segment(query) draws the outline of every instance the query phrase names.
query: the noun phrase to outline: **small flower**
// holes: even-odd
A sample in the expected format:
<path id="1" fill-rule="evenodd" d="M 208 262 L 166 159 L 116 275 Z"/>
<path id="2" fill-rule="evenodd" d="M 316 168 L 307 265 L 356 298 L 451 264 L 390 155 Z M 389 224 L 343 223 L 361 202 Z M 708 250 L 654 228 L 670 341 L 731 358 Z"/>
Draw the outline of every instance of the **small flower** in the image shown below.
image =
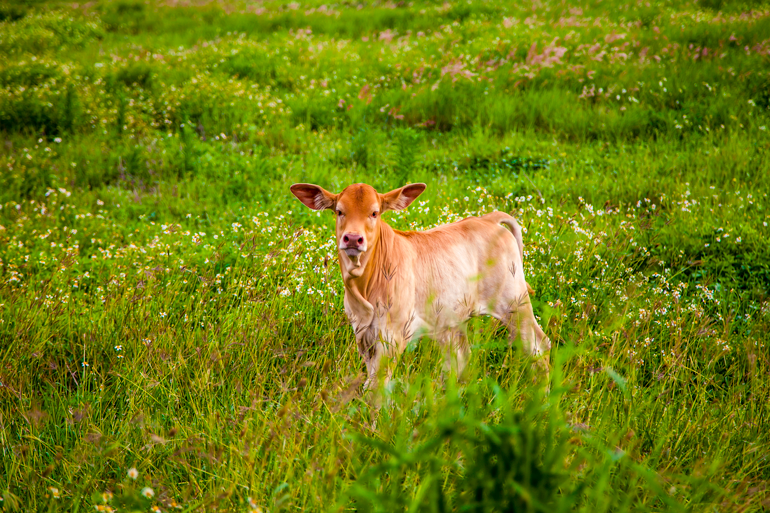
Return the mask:
<path id="1" fill-rule="evenodd" d="M 249 513 L 263 513 L 263 511 L 250 496 L 246 499 L 248 500 L 249 508 Z"/>
<path id="2" fill-rule="evenodd" d="M 167 315 L 167 313 L 165 312 L 160 312 L 160 316 L 161 318 L 165 318 Z"/>
<path id="3" fill-rule="evenodd" d="M 133 467 L 128 470 L 127 475 L 130 479 L 135 480 L 137 479 L 139 474 L 137 468 Z"/>
<path id="4" fill-rule="evenodd" d="M 55 487 L 48 487 L 48 489 L 51 494 L 55 499 L 59 499 L 61 497 L 59 489 Z"/>
<path id="5" fill-rule="evenodd" d="M 155 493 L 153 489 L 149 487 L 145 487 L 141 490 L 141 494 L 148 499 L 150 499 L 154 497 Z"/>
<path id="6" fill-rule="evenodd" d="M 162 510 L 157 505 L 153 505 L 150 509 L 151 512 L 154 513 L 162 513 Z"/>
<path id="7" fill-rule="evenodd" d="M 108 491 L 102 493 L 102 498 L 103 502 L 107 503 L 108 502 L 113 498 L 113 496 L 112 492 Z"/>
<path id="8" fill-rule="evenodd" d="M 85 368 L 85 367 L 89 367 L 90 366 L 88 362 L 84 361 L 81 364 L 81 366 Z"/>

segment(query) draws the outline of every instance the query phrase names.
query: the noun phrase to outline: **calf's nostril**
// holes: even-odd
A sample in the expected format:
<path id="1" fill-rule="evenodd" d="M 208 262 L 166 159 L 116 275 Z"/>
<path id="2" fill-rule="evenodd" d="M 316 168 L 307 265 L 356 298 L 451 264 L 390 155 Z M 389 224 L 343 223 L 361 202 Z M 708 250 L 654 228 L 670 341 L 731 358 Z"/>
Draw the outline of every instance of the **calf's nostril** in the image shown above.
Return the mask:
<path id="1" fill-rule="evenodd" d="M 349 242 L 349 238 L 346 234 L 343 238 L 343 240 L 346 244 L 347 243 Z"/>
<path id="2" fill-rule="evenodd" d="M 358 242 L 359 245 L 363 244 L 364 239 L 362 238 L 364 237 L 360 237 L 357 242 Z"/>

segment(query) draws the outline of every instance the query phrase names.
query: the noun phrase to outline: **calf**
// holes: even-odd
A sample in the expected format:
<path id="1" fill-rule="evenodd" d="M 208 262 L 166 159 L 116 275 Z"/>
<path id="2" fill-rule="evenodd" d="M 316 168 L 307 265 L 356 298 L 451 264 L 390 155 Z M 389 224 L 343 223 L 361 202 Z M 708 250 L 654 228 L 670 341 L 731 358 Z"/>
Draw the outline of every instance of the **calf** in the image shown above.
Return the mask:
<path id="1" fill-rule="evenodd" d="M 391 361 L 405 349 L 411 339 L 424 335 L 431 336 L 444 346 L 458 373 L 462 372 L 470 352 L 462 327 L 470 317 L 484 314 L 494 316 L 508 327 L 511 339 L 520 338 L 527 354 L 540 357 L 550 349 L 550 342 L 535 320 L 523 271 L 523 244 L 520 226 L 514 218 L 504 212 L 495 212 L 420 232 L 395 230 L 380 218 L 385 211 L 406 209 L 425 189 L 425 184 L 410 184 L 382 195 L 366 183 L 350 185 L 338 194 L 332 194 L 315 184 L 293 184 L 290 191 L 305 205 L 314 210 L 328 209 L 335 212 L 338 255 L 345 289 L 344 308 L 355 332 L 358 349 L 368 370 L 367 389 L 376 384 L 381 360 L 385 355 Z M 547 356 L 539 362 L 547 370 Z M 389 379 L 392 370 L 388 368 L 384 379 Z"/>

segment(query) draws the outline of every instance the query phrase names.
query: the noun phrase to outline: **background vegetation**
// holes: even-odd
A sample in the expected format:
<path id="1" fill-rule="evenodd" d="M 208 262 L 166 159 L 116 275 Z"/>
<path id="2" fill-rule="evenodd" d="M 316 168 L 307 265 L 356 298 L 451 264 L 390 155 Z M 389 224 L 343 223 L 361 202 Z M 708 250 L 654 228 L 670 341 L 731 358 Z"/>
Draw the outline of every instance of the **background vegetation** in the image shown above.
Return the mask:
<path id="1" fill-rule="evenodd" d="M 770 361 L 767 332 L 770 328 L 770 178 L 770 5 L 760 1 L 668 0 L 380 2 L 147 2 L 122 0 L 81 3 L 3 2 L 0 17 L 0 510 L 364 511 L 766 511 L 770 506 Z M 298 180 L 338 191 L 351 182 L 368 182 L 383 191 L 417 180 L 429 184 L 419 203 L 386 219 L 399 228 L 422 229 L 496 209 L 514 213 L 525 227 L 525 265 L 537 312 L 555 346 L 550 394 L 533 383 L 528 364 L 495 322 L 478 318 L 467 327 L 475 354 L 463 384 L 441 375 L 440 355 L 430 341 L 408 348 L 378 415 L 359 394 L 363 367 L 342 308 L 342 286 L 335 260 L 332 216 L 305 210 L 287 191 Z"/>

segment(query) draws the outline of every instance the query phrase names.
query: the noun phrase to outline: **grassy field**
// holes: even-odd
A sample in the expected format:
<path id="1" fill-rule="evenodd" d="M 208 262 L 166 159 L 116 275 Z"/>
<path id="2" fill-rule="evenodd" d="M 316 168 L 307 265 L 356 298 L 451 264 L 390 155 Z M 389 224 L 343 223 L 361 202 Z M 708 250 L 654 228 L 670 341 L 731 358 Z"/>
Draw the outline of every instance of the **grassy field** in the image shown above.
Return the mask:
<path id="1" fill-rule="evenodd" d="M 770 3 L 711 0 L 645 0 L 386 2 L 119 1 L 82 3 L 2 3 L 0 9 L 0 511 L 591 511 L 770 511 Z M 537 383 L 522 352 L 508 346 L 504 329 L 486 318 L 467 325 L 474 353 L 463 382 L 442 375 L 441 354 L 428 339 L 404 353 L 379 413 L 360 392 L 364 370 L 344 310 L 331 213 L 306 210 L 287 190 L 293 182 L 312 182 L 336 192 L 352 182 L 368 182 L 383 192 L 410 182 L 426 182 L 428 189 L 408 210 L 384 215 L 394 227 L 420 229 L 499 209 L 515 214 L 525 228 L 525 268 L 540 322 L 553 342 L 550 393 Z"/>

